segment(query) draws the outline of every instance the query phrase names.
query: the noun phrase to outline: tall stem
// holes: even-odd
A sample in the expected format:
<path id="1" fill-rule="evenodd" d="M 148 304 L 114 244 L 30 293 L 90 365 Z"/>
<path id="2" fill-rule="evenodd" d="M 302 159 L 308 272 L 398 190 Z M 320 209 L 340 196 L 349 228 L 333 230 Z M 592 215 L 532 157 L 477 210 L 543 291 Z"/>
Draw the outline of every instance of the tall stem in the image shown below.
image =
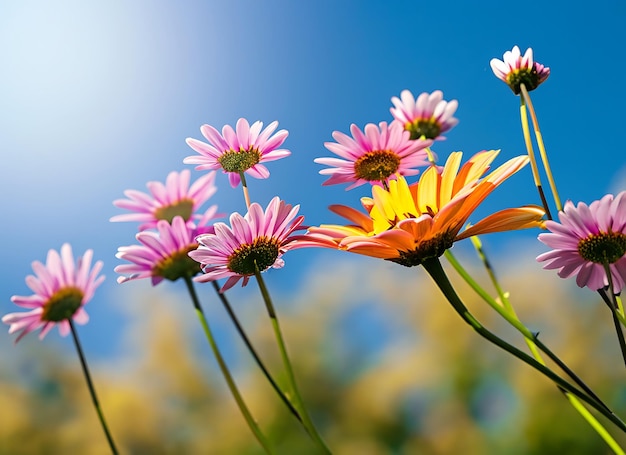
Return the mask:
<path id="1" fill-rule="evenodd" d="M 532 144 L 528 122 L 528 118 L 527 109 L 524 96 L 520 97 L 520 115 L 524 139 L 531 166 L 534 182 L 537 189 L 547 217 L 550 221 L 552 218 L 546 198 L 543 190 L 537 163 Z"/>
<path id="2" fill-rule="evenodd" d="M 557 210 L 557 211 L 561 211 L 563 207 L 560 200 L 553 175 L 550 166 L 536 115 L 530 96 L 524 84 L 520 84 L 521 93 L 528 107 L 533 125 L 535 136 L 544 168 L 546 173 L 553 196 Z"/>
<path id="3" fill-rule="evenodd" d="M 550 379 L 558 386 L 571 393 L 589 404 L 604 415 L 623 431 L 626 432 L 626 424 L 602 404 L 588 395 L 584 393 L 556 374 L 551 370 L 527 354 L 497 336 L 483 326 L 468 310 L 458 296 L 448 279 L 440 263 L 438 258 L 431 258 L 424 261 L 422 264 L 438 286 L 454 309 L 461 317 L 469 325 L 481 336 L 531 366 Z"/>
<path id="4" fill-rule="evenodd" d="M 116 455 L 119 453 L 114 442 L 103 413 L 100 406 L 87 364 L 73 321 L 68 319 L 73 339 L 80 361 L 94 407 L 96 411 L 110 448 L 112 453 Z"/>
<path id="5" fill-rule="evenodd" d="M 260 444 L 268 454 L 273 454 L 274 452 L 266 438 L 261 431 L 246 405 L 236 385 L 224 360 L 211 331 L 206 317 L 201 307 L 192 281 L 189 276 L 184 278 L 197 315 L 200 321 L 220 369 L 237 404 L 249 427 Z"/>
<path id="6" fill-rule="evenodd" d="M 278 385 L 262 361 L 249 339 L 224 293 L 220 292 L 219 284 L 215 281 L 211 281 L 215 291 L 235 326 L 237 331 L 259 367 L 275 391 L 291 412 L 301 423 L 302 419 L 298 411 Z"/>
<path id="7" fill-rule="evenodd" d="M 261 274 L 255 262 L 255 276 L 269 315 L 277 342 L 280 352 L 282 362 L 286 371 L 289 384 L 295 400 L 295 405 L 303 419 L 303 424 L 314 441 L 315 441 L 322 453 L 329 454 L 331 453 L 316 429 L 312 420 L 309 415 L 297 385 L 294 372 L 287 351 L 286 346 L 275 310 L 270 296 Z"/>
<path id="8" fill-rule="evenodd" d="M 608 283 L 608 290 L 606 291 L 601 290 L 606 294 L 612 314 L 614 324 L 620 348 L 625 365 L 626 365 L 626 344 L 620 322 L 618 317 L 619 309 L 615 294 L 613 288 L 613 283 L 612 274 L 608 262 L 605 262 L 604 267 Z"/>
<path id="9" fill-rule="evenodd" d="M 248 188 L 247 183 L 244 172 L 239 173 L 243 191 L 246 206 L 249 210 L 250 204 L 250 200 Z"/>

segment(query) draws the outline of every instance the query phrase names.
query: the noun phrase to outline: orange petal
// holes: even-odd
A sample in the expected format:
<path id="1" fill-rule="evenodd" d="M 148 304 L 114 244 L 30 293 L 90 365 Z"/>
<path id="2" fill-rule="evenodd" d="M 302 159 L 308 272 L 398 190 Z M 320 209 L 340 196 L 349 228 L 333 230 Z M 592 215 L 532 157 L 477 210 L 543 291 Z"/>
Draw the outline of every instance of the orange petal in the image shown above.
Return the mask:
<path id="1" fill-rule="evenodd" d="M 507 209 L 495 213 L 485 218 L 461 233 L 456 237 L 456 241 L 476 235 L 535 227 L 541 227 L 543 223 L 542 219 L 545 213 L 543 208 L 533 205 Z"/>

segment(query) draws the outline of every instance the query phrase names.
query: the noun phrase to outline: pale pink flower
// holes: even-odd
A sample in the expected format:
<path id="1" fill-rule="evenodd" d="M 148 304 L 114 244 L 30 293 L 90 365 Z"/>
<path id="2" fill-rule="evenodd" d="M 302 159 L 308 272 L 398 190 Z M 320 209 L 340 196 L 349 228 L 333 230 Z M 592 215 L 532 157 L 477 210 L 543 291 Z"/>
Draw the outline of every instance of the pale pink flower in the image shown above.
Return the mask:
<path id="1" fill-rule="evenodd" d="M 134 212 L 114 216 L 109 220 L 114 222 L 119 221 L 136 221 L 142 223 L 138 229 L 142 230 L 154 228 L 159 220 L 165 220 L 171 223 L 175 216 L 181 216 L 186 222 L 203 224 L 207 221 L 216 217 L 217 205 L 212 205 L 203 213 L 196 213 L 202 205 L 214 195 L 217 189 L 214 184 L 215 172 L 208 173 L 200 177 L 190 186 L 190 170 L 184 170 L 179 173 L 174 170 L 168 174 L 165 184 L 158 181 L 151 181 L 146 184 L 150 194 L 135 190 L 127 190 L 123 193 L 129 199 L 118 199 L 113 202 L 114 206 Z"/>
<path id="2" fill-rule="evenodd" d="M 243 216 L 236 212 L 230 216 L 231 227 L 221 222 L 214 223 L 215 233 L 197 236 L 199 246 L 195 251 L 190 251 L 189 256 L 202 265 L 203 274 L 195 277 L 193 281 L 206 282 L 228 278 L 221 290 L 223 292 L 234 286 L 238 281 L 243 280 L 243 287 L 247 284 L 250 277 L 255 274 L 255 265 L 261 273 L 269 268 L 280 268 L 284 266 L 283 253 L 293 249 L 310 246 L 319 246 L 319 241 L 314 244 L 308 242 L 306 235 L 292 235 L 294 231 L 301 230 L 304 216 L 297 216 L 299 205 L 293 207 L 274 196 L 265 210 L 257 203 L 252 203 L 247 214 Z"/>
<path id="3" fill-rule="evenodd" d="M 231 186 L 236 187 L 240 181 L 240 173 L 244 172 L 255 178 L 264 179 L 269 177 L 269 170 L 261 163 L 277 160 L 288 156 L 291 152 L 285 149 L 279 149 L 288 135 L 287 130 L 280 130 L 272 135 L 278 126 L 278 122 L 274 121 L 262 130 L 263 122 L 257 121 L 250 126 L 246 119 L 240 118 L 237 122 L 235 131 L 229 124 L 224 126 L 221 133 L 211 125 L 202 125 L 201 131 L 209 144 L 192 138 L 186 138 L 187 144 L 200 155 L 187 156 L 184 160 L 184 164 L 196 164 L 196 170 L 221 169 L 228 174 Z"/>
<path id="4" fill-rule="evenodd" d="M 509 86 L 517 96 L 521 91 L 520 86 L 523 82 L 528 91 L 533 90 L 546 80 L 550 74 L 550 68 L 533 61 L 533 52 L 532 48 L 528 48 L 522 57 L 519 46 L 514 46 L 512 50 L 504 53 L 502 61 L 494 57 L 489 63 L 495 75 Z"/>
<path id="5" fill-rule="evenodd" d="M 204 226 L 196 227 L 185 222 L 181 216 L 175 216 L 171 224 L 164 220 L 159 220 L 156 227 L 158 231 L 142 231 L 136 234 L 136 239 L 142 244 L 129 246 L 119 247 L 116 257 L 131 263 L 116 266 L 114 272 L 124 275 L 117 279 L 118 284 L 137 279 L 151 278 L 152 285 L 156 285 L 165 279 L 175 281 L 180 278 L 191 277 L 201 272 L 199 265 L 188 257 L 188 252 L 197 248 L 198 244 L 194 238 L 198 235 L 213 231 L 213 226 Z"/>
<path id="6" fill-rule="evenodd" d="M 552 232 L 539 234 L 539 241 L 554 249 L 538 256 L 536 261 L 545 262 L 544 269 L 558 269 L 558 275 L 563 278 L 576 277 L 576 282 L 579 287 L 587 287 L 593 290 L 597 290 L 607 287 L 609 283 L 605 268 L 605 264 L 610 269 L 614 292 L 618 293 L 625 287 L 626 277 L 626 190 L 615 196 L 608 194 L 588 205 L 580 201 L 576 207 L 570 200 L 566 202 L 563 209 L 559 214 L 559 222 L 546 220 L 545 227 Z"/>
<path id="7" fill-rule="evenodd" d="M 381 122 L 378 126 L 372 123 L 366 125 L 363 132 L 353 123 L 350 129 L 352 137 L 338 131 L 333 132 L 333 138 L 338 142 L 326 142 L 324 147 L 344 159 L 336 158 L 317 158 L 313 161 L 330 167 L 319 172 L 323 175 L 331 175 L 322 185 L 349 183 L 348 190 L 368 182 L 376 185 L 387 184 L 390 179 L 395 179 L 397 175 L 412 176 L 420 173 L 415 167 L 424 167 L 429 165 L 428 156 L 425 148 L 432 144 L 432 140 L 417 140 L 413 141 L 409 139 L 409 132 L 403 130 L 402 125 L 395 123 L 389 125 L 385 122 Z"/>
<path id="8" fill-rule="evenodd" d="M 70 244 L 64 243 L 61 248 L 60 254 L 55 250 L 49 250 L 45 265 L 37 260 L 31 264 L 35 275 L 26 276 L 26 284 L 35 294 L 28 296 L 11 296 L 11 301 L 17 305 L 31 310 L 27 312 L 11 313 L 4 316 L 1 321 L 10 325 L 9 333 L 21 331 L 16 342 L 29 333 L 41 327 L 39 338 L 42 339 L 54 326 L 58 326 L 61 335 L 66 336 L 70 331 L 70 319 L 79 324 L 86 324 L 89 318 L 83 306 L 91 300 L 97 287 L 101 284 L 105 277 L 99 274 L 104 264 L 99 260 L 91 267 L 93 251 L 88 250 L 75 261 Z"/>
<path id="9" fill-rule="evenodd" d="M 443 140 L 446 138 L 440 134 L 449 130 L 458 123 L 458 119 L 453 116 L 458 106 L 458 100 L 453 100 L 448 102 L 443 100 L 443 93 L 437 90 L 430 94 L 425 92 L 420 94 L 416 100 L 409 90 L 403 90 L 401 94 L 400 98 L 393 96 L 391 100 L 395 107 L 390 108 L 391 113 L 396 121 L 403 125 L 404 129 L 410 132 L 410 139 L 418 139 L 422 137 L 435 140 Z"/>

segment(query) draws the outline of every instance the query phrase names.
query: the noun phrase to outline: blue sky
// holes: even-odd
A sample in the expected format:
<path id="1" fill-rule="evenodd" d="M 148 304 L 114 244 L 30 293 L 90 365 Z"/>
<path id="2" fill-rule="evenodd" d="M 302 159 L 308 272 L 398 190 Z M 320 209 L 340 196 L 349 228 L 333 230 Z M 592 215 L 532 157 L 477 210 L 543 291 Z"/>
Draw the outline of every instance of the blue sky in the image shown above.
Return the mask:
<path id="1" fill-rule="evenodd" d="M 70 241 L 77 255 L 90 247 L 105 264 L 106 280 L 87 309 L 93 320 L 80 330 L 89 350 L 104 353 L 115 351 L 117 329 L 125 323 L 118 301 L 128 292 L 115 283 L 116 248 L 134 243 L 135 223 L 109 223 L 109 217 L 122 212 L 111 205 L 127 188 L 144 189 L 147 180 L 163 180 L 170 171 L 191 168 L 181 161 L 194 152 L 184 143 L 187 137 L 201 138 L 199 127 L 206 122 L 220 129 L 242 117 L 268 124 L 274 120 L 291 133 L 284 145 L 293 155 L 268 166 L 272 175 L 269 180 L 248 180 L 253 200 L 265 203 L 276 194 L 290 203 L 299 203 L 308 224 L 338 221 L 326 209 L 332 203 L 355 205 L 368 191 L 363 187 L 346 193 L 345 187 L 324 187 L 313 158 L 331 155 L 323 146 L 334 130 L 348 131 L 349 125 L 390 120 L 390 98 L 409 88 L 414 94 L 441 89 L 446 100 L 457 99 L 459 124 L 432 148 L 444 159 L 451 151 L 463 150 L 467 156 L 483 149 L 503 149 L 499 162 L 524 152 L 518 112 L 519 100 L 492 74 L 488 61 L 516 45 L 534 48 L 536 60 L 552 68 L 551 77 L 532 95 L 562 199 L 593 201 L 608 192 L 626 189 L 626 163 L 621 139 L 626 101 L 623 87 L 626 7 L 622 1 L 552 2 L 518 11 L 507 2 L 331 1 L 202 1 L 12 2 L 0 0 L 0 148 L 4 162 L 0 168 L 0 205 L 3 214 L 0 313 L 15 311 L 10 295 L 31 293 L 23 282 L 35 259 L 44 260 L 47 250 Z M 537 202 L 528 168 L 501 187 L 488 201 L 488 210 Z M 333 252 L 301 250 L 285 258 L 288 267 L 271 275 L 277 287 L 306 279 L 306 268 L 318 257 L 333 259 Z M 219 190 L 212 200 L 224 212 L 245 210 L 240 190 L 232 190 L 221 173 L 217 179 Z M 495 235 L 488 240 L 495 248 L 536 234 Z M 150 287 L 148 282 L 124 285 L 136 289 Z M 0 337 L 2 349 L 11 344 L 11 336 Z"/>

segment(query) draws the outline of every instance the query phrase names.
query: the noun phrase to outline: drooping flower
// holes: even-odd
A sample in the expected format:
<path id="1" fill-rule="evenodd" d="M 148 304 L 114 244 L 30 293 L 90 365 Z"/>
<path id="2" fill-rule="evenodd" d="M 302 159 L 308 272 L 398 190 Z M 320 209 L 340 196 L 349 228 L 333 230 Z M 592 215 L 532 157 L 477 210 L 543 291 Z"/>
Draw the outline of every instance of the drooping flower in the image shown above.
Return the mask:
<path id="1" fill-rule="evenodd" d="M 285 149 L 279 149 L 288 135 L 287 130 L 280 130 L 272 135 L 278 126 L 278 122 L 274 121 L 262 130 L 263 122 L 257 121 L 250 126 L 246 119 L 240 118 L 237 122 L 235 131 L 230 125 L 225 125 L 222 130 L 222 134 L 212 126 L 204 124 L 200 129 L 209 144 L 192 138 L 186 138 L 187 144 L 200 155 L 189 156 L 184 159 L 184 164 L 196 164 L 196 170 L 221 169 L 228 174 L 231 187 L 236 187 L 240 181 L 240 173 L 244 172 L 255 178 L 264 179 L 269 177 L 269 170 L 261 163 L 277 160 L 288 156 L 291 152 Z"/>
<path id="2" fill-rule="evenodd" d="M 251 204 L 247 213 L 243 216 L 236 212 L 230 216 L 230 226 L 220 222 L 214 224 L 215 232 L 198 236 L 199 247 L 189 253 L 190 257 L 201 264 L 204 273 L 194 278 L 194 281 L 207 282 L 227 278 L 221 292 L 228 290 L 241 280 L 244 287 L 257 268 L 261 272 L 270 268 L 280 268 L 284 266 L 283 254 L 290 250 L 310 246 L 306 235 L 291 235 L 302 228 L 303 216 L 297 216 L 299 205 L 294 207 L 274 196 L 265 210 L 257 203 Z M 326 242 L 326 246 L 330 246 L 330 242 Z M 313 246 L 319 246 L 317 241 Z"/>
<path id="3" fill-rule="evenodd" d="M 190 186 L 190 170 L 184 170 L 179 173 L 174 170 L 168 174 L 165 184 L 158 181 L 151 181 L 147 183 L 150 194 L 135 190 L 127 190 L 123 193 L 129 199 L 118 199 L 112 203 L 117 207 L 134 212 L 114 216 L 109 220 L 114 222 L 121 221 L 136 221 L 142 223 L 138 229 L 142 230 L 154 228 L 159 220 L 165 220 L 171 223 L 175 216 L 181 216 L 186 222 L 203 224 L 216 216 L 217 206 L 212 204 L 204 213 L 197 213 L 200 207 L 216 193 L 217 189 L 214 184 L 215 172 L 208 173 L 200 177 Z"/>
<path id="4" fill-rule="evenodd" d="M 390 108 L 391 113 L 395 120 L 401 124 L 405 130 L 410 131 L 410 138 L 415 140 L 425 136 L 426 139 L 441 140 L 446 139 L 441 134 L 449 130 L 458 123 L 458 119 L 453 116 L 458 106 L 458 100 L 453 100 L 448 102 L 443 100 L 443 93 L 437 90 L 430 94 L 425 92 L 420 94 L 416 100 L 409 90 L 402 90 L 400 98 L 394 96 L 391 100 L 395 107 Z"/>
<path id="5" fill-rule="evenodd" d="M 528 158 L 524 156 L 513 158 L 485 177 L 481 178 L 499 151 L 484 151 L 475 155 L 459 169 L 462 153 L 451 153 L 441 174 L 433 167 L 427 169 L 416 184 L 409 186 L 403 177 L 391 182 L 388 190 L 378 187 L 372 187 L 372 198 L 361 198 L 367 214 L 343 205 L 330 206 L 331 210 L 355 224 L 346 226 L 330 225 L 309 228 L 309 233 L 323 242 L 322 247 L 330 239 L 341 249 L 360 254 L 390 260 L 406 266 L 420 265 L 424 260 L 440 256 L 457 241 L 474 235 L 540 226 L 544 210 L 537 206 L 527 206 L 502 210 L 487 217 L 461 232 L 463 226 L 480 203 L 501 183 L 528 163 Z"/>
<path id="6" fill-rule="evenodd" d="M 509 86 L 517 96 L 521 91 L 520 86 L 523 82 L 528 91 L 533 90 L 546 80 L 550 74 L 550 68 L 533 61 L 533 52 L 532 48 L 528 48 L 523 56 L 518 46 L 514 46 L 512 50 L 504 53 L 502 61 L 494 57 L 489 63 L 495 75 Z"/>
<path id="7" fill-rule="evenodd" d="M 67 243 L 62 245 L 60 254 L 55 250 L 49 250 L 45 265 L 37 260 L 32 263 L 32 267 L 35 274 L 26 277 L 27 286 L 35 293 L 29 296 L 12 296 L 10 301 L 31 311 L 11 313 L 4 316 L 1 321 L 10 325 L 9 333 L 21 331 L 16 342 L 29 333 L 41 327 L 39 338 L 43 339 L 54 326 L 58 326 L 61 335 L 66 336 L 70 330 L 70 319 L 79 324 L 86 324 L 89 318 L 83 306 L 91 300 L 97 287 L 101 284 L 105 277 L 99 274 L 104 264 L 99 260 L 91 267 L 93 251 L 88 249 L 82 257 L 78 257 L 76 261 L 73 256 L 71 246 Z"/>
<path id="8" fill-rule="evenodd" d="M 201 272 L 199 265 L 188 257 L 188 252 L 197 248 L 198 244 L 194 237 L 198 235 L 213 231 L 213 226 L 203 226 L 197 227 L 184 222 L 183 217 L 175 216 L 171 224 L 164 220 L 159 220 L 156 227 L 158 231 L 142 231 L 136 234 L 136 239 L 142 244 L 120 247 L 118 249 L 117 258 L 131 262 L 116 266 L 114 272 L 124 275 L 117 278 L 118 284 L 137 279 L 151 278 L 152 285 L 157 285 L 165 279 L 176 282 L 179 278 L 192 277 Z"/>
<path id="9" fill-rule="evenodd" d="M 346 183 L 352 183 L 346 189 L 351 189 L 368 182 L 374 184 L 387 184 L 390 179 L 396 178 L 397 174 L 411 176 L 420 173 L 415 167 L 428 166 L 428 155 L 424 149 L 432 144 L 432 140 L 409 140 L 409 133 L 403 130 L 401 124 L 393 123 L 388 126 L 386 122 L 381 122 L 378 126 L 371 123 L 366 125 L 363 133 L 354 123 L 350 127 L 352 138 L 338 131 L 333 132 L 333 138 L 338 142 L 326 142 L 325 147 L 342 158 L 316 158 L 314 162 L 332 167 L 321 170 L 319 174 L 331 176 L 322 184 L 327 185 Z"/>
<path id="10" fill-rule="evenodd" d="M 607 287 L 609 283 L 605 268 L 605 264 L 610 269 L 613 286 L 613 292 L 618 293 L 625 287 L 626 279 L 626 190 L 615 196 L 608 194 L 588 205 L 580 201 L 576 207 L 570 200 L 566 202 L 563 209 L 559 214 L 559 221 L 546 221 L 545 226 L 551 233 L 543 233 L 538 236 L 539 240 L 554 249 L 538 256 L 536 261 L 545 262 L 544 269 L 557 269 L 559 276 L 563 278 L 576 277 L 576 282 L 579 287 L 587 287 L 595 291 Z"/>

